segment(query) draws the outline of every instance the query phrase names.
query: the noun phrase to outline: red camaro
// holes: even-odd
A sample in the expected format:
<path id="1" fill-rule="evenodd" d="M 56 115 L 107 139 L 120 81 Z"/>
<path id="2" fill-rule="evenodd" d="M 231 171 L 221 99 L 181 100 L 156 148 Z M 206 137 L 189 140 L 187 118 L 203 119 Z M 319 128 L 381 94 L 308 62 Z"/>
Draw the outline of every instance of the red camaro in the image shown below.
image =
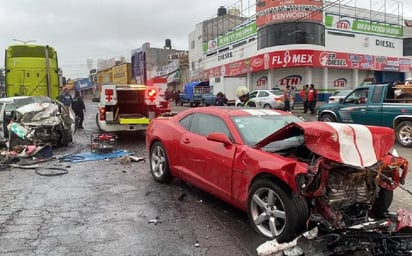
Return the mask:
<path id="1" fill-rule="evenodd" d="M 319 122 L 305 122 L 292 114 L 275 110 L 222 107 L 202 107 L 185 110 L 172 117 L 160 117 L 152 120 L 146 132 L 146 145 L 149 153 L 151 173 L 154 179 L 159 182 L 169 182 L 175 177 L 190 183 L 247 212 L 251 224 L 255 231 L 270 239 L 276 238 L 280 242 L 291 240 L 314 224 L 324 226 L 329 229 L 340 229 L 367 221 L 369 217 L 382 217 L 392 202 L 393 191 L 399 184 L 404 182 L 408 167 L 408 163 L 404 158 L 388 153 L 394 142 L 394 132 L 388 128 L 350 124 Z"/>

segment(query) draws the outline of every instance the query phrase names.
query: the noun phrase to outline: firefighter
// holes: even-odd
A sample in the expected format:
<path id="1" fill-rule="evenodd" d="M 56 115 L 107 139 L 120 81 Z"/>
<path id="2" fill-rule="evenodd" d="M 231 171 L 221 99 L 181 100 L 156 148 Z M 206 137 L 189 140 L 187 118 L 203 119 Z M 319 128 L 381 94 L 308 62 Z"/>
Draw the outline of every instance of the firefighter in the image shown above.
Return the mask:
<path id="1" fill-rule="evenodd" d="M 246 107 L 256 107 L 256 103 L 252 101 L 250 101 L 249 96 L 249 90 L 248 88 L 244 86 L 241 86 L 237 88 L 235 94 L 236 92 L 236 96 L 238 97 L 242 104 L 241 106 Z"/>

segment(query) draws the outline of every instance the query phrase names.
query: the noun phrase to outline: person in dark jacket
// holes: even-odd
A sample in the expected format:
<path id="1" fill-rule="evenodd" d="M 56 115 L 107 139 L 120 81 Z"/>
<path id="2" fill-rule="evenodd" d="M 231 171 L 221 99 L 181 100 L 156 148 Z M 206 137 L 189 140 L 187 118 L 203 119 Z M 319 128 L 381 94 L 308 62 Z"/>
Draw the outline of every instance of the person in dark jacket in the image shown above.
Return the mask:
<path id="1" fill-rule="evenodd" d="M 72 99 L 73 100 L 71 95 L 70 94 L 68 90 L 69 89 L 65 87 L 63 88 L 63 92 L 60 96 L 60 102 L 62 102 L 65 106 L 69 106 L 70 107 L 72 103 Z"/>
<path id="2" fill-rule="evenodd" d="M 86 111 L 84 102 L 80 95 L 80 93 L 81 92 L 77 91 L 75 92 L 75 96 L 72 101 L 72 108 L 76 116 L 76 121 L 79 117 L 78 122 L 77 124 L 76 122 L 77 128 L 84 129 L 83 124 L 84 116 L 84 112 Z"/>

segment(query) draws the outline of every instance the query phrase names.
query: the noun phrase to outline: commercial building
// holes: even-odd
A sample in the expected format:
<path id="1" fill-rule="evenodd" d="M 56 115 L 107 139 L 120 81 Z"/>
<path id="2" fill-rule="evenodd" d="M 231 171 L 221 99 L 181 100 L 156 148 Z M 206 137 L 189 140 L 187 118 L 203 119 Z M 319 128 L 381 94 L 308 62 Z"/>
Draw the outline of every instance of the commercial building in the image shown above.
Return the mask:
<path id="1" fill-rule="evenodd" d="M 192 80 L 209 80 L 211 85 L 216 81 L 224 81 L 225 77 L 246 77 L 246 86 L 252 89 L 266 89 L 277 87 L 283 90 L 287 84 L 300 88 L 306 84 L 314 84 L 319 93 L 318 99 L 324 101 L 335 89 L 352 89 L 364 82 L 402 80 L 411 76 L 411 36 L 404 36 L 404 21 L 398 4 L 397 14 L 391 14 L 353 6 L 344 5 L 336 1 L 332 2 L 317 0 L 282 1 L 260 0 L 256 2 L 256 13 L 251 17 L 240 17 L 241 23 L 237 24 L 232 22 L 233 26 L 229 29 L 216 22 L 212 24 L 219 33 L 212 37 L 203 37 L 210 29 L 206 30 L 203 24 L 211 24 L 212 19 L 196 25 L 195 31 L 189 34 L 189 58 Z M 232 16 L 227 13 L 219 17 L 222 19 L 233 20 Z"/>

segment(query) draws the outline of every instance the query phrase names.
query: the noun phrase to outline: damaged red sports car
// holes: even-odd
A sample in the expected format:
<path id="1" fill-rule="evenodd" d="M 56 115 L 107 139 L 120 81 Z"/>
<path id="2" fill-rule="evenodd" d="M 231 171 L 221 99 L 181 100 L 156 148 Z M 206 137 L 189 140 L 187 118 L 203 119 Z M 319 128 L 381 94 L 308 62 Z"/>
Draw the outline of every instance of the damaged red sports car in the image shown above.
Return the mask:
<path id="1" fill-rule="evenodd" d="M 170 182 L 174 177 L 186 181 L 247 212 L 251 225 L 256 232 L 270 239 L 276 238 L 280 242 L 289 241 L 308 229 L 312 225 L 321 225 L 329 229 L 340 229 L 365 222 L 371 217 L 382 217 L 391 205 L 394 188 L 404 182 L 408 169 L 408 162 L 403 158 L 389 153 L 395 140 L 393 131 L 388 128 L 350 124 L 319 122 L 305 122 L 292 114 L 275 110 L 222 107 L 190 108 L 171 117 L 160 117 L 151 121 L 146 133 L 146 145 L 149 153 L 151 173 L 154 179 L 159 182 Z"/>

